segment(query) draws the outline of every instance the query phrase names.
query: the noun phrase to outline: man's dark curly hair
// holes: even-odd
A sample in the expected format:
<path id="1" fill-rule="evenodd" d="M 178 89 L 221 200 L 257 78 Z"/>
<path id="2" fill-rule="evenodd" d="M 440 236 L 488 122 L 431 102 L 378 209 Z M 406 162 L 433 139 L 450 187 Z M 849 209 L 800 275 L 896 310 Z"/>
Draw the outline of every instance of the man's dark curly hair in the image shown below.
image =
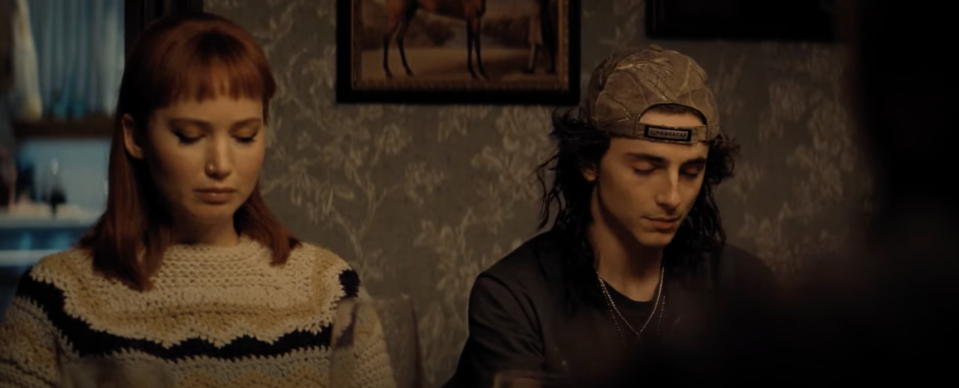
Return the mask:
<path id="1" fill-rule="evenodd" d="M 598 168 L 600 161 L 610 146 L 611 137 L 609 133 L 591 127 L 577 117 L 574 110 L 554 112 L 551 137 L 556 144 L 556 153 L 537 167 L 537 177 L 543 190 L 540 229 L 546 227 L 553 219 L 552 231 L 562 233 L 564 241 L 575 243 L 574 254 L 566 255 L 567 274 L 574 288 L 578 285 L 592 288 L 596 280 L 593 275 L 593 252 L 586 236 L 587 227 L 591 222 L 590 204 L 594 183 L 584 179 L 583 169 L 587 167 Z M 690 212 L 679 228 L 673 240 L 665 249 L 667 268 L 671 273 L 687 274 L 699 266 L 702 260 L 716 260 L 725 246 L 726 236 L 714 195 L 716 186 L 731 176 L 739 153 L 739 147 L 732 139 L 722 134 L 710 142 L 703 185 Z M 706 121 L 697 110 L 682 105 L 665 104 L 654 106 L 648 110 L 669 114 L 680 114 L 691 113 Z M 553 178 L 551 184 L 547 183 L 550 172 Z"/>

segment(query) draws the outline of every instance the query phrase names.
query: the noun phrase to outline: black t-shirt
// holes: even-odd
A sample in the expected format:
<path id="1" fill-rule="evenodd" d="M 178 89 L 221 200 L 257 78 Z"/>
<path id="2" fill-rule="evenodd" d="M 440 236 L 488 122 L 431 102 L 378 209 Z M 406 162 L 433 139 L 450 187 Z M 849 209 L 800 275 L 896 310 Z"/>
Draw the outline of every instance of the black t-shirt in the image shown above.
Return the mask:
<path id="1" fill-rule="evenodd" d="M 719 304 L 715 298 L 733 292 L 768 293 L 775 288 L 775 278 L 760 260 L 737 248 L 727 245 L 714 271 L 707 268 L 695 277 L 681 279 L 667 270 L 663 288 L 665 300 L 661 318 L 657 312 L 640 339 L 619 321 L 619 331 L 597 281 L 587 297 L 571 311 L 566 277 L 569 269 L 563 265 L 563 255 L 572 253 L 562 236 L 555 232 L 547 232 L 535 237 L 479 275 L 472 289 L 469 304 L 469 335 L 454 376 L 444 387 L 491 388 L 497 374 L 506 371 L 535 371 L 556 377 L 558 386 L 590 386 L 616 373 L 636 346 L 649 346 L 656 343 L 680 342 L 688 330 L 703 329 L 706 311 Z M 653 302 L 639 302 L 628 299 L 607 284 L 607 289 L 616 306 L 637 332 L 653 310 Z M 704 267 L 710 261 L 702 260 Z"/>

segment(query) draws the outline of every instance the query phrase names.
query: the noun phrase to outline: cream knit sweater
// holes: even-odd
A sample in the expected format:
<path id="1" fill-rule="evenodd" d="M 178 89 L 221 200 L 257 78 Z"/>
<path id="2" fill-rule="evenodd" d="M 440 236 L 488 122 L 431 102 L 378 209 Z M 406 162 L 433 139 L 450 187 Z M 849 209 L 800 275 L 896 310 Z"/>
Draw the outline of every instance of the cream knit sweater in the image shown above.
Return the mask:
<path id="1" fill-rule="evenodd" d="M 44 258 L 21 279 L 15 298 L 0 323 L 0 387 L 68 387 L 70 376 L 90 370 L 91 359 L 123 366 L 128 370 L 147 368 L 148 372 L 132 372 L 133 377 L 148 380 L 131 384 L 141 386 L 202 387 L 325 387 L 329 385 L 331 335 L 336 307 L 345 298 L 367 299 L 357 275 L 344 261 L 329 251 L 305 243 L 293 251 L 286 265 L 270 266 L 270 249 L 246 237 L 234 248 L 180 245 L 169 247 L 150 291 L 139 292 L 93 271 L 91 255 L 75 248 Z M 357 320 L 349 354 L 359 370 L 349 379 L 352 387 L 392 387 L 394 383 L 382 331 L 375 316 Z M 167 381 L 158 385 L 157 375 Z"/>

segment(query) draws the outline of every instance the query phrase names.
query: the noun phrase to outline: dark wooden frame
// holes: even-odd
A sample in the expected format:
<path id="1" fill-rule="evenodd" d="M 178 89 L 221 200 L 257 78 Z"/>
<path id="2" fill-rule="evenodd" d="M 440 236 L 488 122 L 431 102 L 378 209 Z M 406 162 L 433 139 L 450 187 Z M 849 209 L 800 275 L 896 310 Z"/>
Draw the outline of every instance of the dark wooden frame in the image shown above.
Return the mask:
<path id="1" fill-rule="evenodd" d="M 756 41 L 764 40 L 775 41 L 803 41 L 832 42 L 836 40 L 836 18 L 835 11 L 838 0 L 725 0 L 708 0 L 711 7 L 720 7 L 735 11 L 725 16 L 721 13 L 693 12 L 682 9 L 681 0 L 646 0 L 646 29 L 647 39 L 676 39 L 707 40 L 718 39 Z"/>
<path id="2" fill-rule="evenodd" d="M 337 0 L 337 48 L 336 99 L 338 103 L 350 104 L 355 103 L 448 104 L 530 105 L 547 105 L 551 106 L 576 105 L 580 100 L 581 66 L 581 0 L 567 0 L 567 47 L 567 88 L 563 90 L 503 89 L 465 89 L 441 88 L 422 89 L 392 88 L 364 89 L 354 87 L 353 41 L 352 37 L 354 0 Z"/>

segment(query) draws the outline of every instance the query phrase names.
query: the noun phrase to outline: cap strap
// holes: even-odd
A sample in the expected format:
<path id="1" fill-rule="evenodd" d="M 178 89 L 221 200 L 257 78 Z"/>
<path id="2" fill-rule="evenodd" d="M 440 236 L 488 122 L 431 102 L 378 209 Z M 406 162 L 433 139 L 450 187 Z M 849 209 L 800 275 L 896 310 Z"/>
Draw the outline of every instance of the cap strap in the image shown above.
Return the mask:
<path id="1" fill-rule="evenodd" d="M 633 129 L 626 126 L 613 126 L 609 128 L 610 132 L 629 137 L 654 141 L 687 144 L 694 144 L 708 140 L 708 126 L 676 127 L 638 123 Z"/>

